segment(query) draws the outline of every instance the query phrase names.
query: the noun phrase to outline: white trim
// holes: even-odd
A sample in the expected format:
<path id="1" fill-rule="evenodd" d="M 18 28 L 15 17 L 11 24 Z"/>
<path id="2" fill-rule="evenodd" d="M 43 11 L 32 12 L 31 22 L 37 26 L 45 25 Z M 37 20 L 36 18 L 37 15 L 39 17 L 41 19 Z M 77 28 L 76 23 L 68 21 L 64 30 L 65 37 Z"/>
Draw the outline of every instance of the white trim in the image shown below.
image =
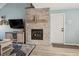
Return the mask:
<path id="1" fill-rule="evenodd" d="M 64 45 L 74 45 L 79 46 L 79 44 L 68 43 L 64 43 Z"/>
<path id="2" fill-rule="evenodd" d="M 64 15 L 64 44 L 65 42 L 65 30 L 66 32 L 65 28 L 66 30 L 65 23 L 66 23 L 65 18 L 65 13 L 63 13 Z"/>

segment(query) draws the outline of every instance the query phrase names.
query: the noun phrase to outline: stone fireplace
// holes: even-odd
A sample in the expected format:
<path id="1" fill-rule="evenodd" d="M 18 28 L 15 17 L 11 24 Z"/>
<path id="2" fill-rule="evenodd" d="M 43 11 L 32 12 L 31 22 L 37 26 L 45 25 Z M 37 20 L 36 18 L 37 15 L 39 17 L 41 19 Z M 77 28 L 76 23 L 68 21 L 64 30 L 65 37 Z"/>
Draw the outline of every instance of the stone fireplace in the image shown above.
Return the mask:
<path id="1" fill-rule="evenodd" d="M 28 23 L 26 29 L 27 27 L 26 34 L 26 43 L 29 42 L 27 43 L 38 44 L 45 44 L 45 45 L 49 43 L 49 35 L 48 24 L 46 23 L 35 23 L 37 24 L 32 23 Z M 31 36 L 36 35 L 33 37 Z M 40 37 L 38 37 L 39 35 Z M 40 25 L 40 26 L 39 27 L 39 25 Z M 38 33 L 39 32 L 41 33 Z M 41 35 L 42 36 L 40 36 L 40 35 Z M 35 38 L 34 39 L 34 37 L 35 37 Z"/>
<path id="2" fill-rule="evenodd" d="M 43 40 L 43 29 L 31 29 L 31 39 L 34 40 Z"/>
<path id="3" fill-rule="evenodd" d="M 50 42 L 49 37 L 49 15 L 48 10 L 50 9 L 46 8 L 39 8 L 35 9 L 33 8 L 29 8 L 31 9 L 27 9 L 27 16 L 26 20 L 27 18 L 26 22 L 25 26 L 26 24 L 26 43 L 29 43 L 39 45 L 49 45 L 49 40 Z"/>

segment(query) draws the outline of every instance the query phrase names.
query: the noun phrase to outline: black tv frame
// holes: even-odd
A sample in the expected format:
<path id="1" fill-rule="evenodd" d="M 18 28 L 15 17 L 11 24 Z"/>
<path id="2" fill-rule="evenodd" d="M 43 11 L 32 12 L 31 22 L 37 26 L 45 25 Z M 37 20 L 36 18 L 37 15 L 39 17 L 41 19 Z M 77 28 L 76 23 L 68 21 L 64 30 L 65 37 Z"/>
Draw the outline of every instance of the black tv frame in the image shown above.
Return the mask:
<path id="1" fill-rule="evenodd" d="M 23 29 L 24 28 L 24 24 L 23 19 L 10 19 L 8 20 L 11 28 L 16 29 Z"/>

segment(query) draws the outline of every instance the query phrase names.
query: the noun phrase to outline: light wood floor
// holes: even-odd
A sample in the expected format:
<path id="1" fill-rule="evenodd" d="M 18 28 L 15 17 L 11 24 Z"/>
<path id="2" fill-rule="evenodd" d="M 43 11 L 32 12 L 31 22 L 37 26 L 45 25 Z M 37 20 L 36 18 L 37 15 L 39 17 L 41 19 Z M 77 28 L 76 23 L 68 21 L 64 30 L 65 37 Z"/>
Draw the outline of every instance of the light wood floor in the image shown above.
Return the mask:
<path id="1" fill-rule="evenodd" d="M 79 56 L 79 49 L 64 48 L 55 47 L 51 46 L 43 45 L 38 46 L 40 45 L 36 46 L 36 47 L 32 52 L 30 55 L 31 56 Z"/>

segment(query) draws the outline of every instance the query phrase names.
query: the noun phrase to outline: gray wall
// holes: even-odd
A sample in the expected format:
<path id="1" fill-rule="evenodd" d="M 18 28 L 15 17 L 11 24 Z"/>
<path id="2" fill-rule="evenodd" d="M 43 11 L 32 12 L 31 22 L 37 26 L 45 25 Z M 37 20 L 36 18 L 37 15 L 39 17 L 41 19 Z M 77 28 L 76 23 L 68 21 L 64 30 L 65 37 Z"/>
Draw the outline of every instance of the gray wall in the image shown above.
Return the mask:
<path id="1" fill-rule="evenodd" d="M 5 15 L 6 16 L 6 20 L 11 19 L 16 19 L 20 18 L 25 19 L 25 13 L 26 15 L 25 8 L 27 5 L 26 3 L 9 3 L 5 5 L 0 11 L 0 17 Z M 5 37 L 5 32 L 20 31 L 21 30 L 15 29 L 11 29 L 9 25 L 7 26 L 0 26 L 0 39 L 4 39 Z"/>
<path id="2" fill-rule="evenodd" d="M 65 13 L 65 38 L 64 43 L 71 44 L 79 44 L 79 9 L 68 9 L 66 10 L 50 10 L 50 13 Z"/>
<path id="3" fill-rule="evenodd" d="M 24 18 L 25 14 L 25 10 L 26 4 L 24 3 L 9 3 L 3 7 L 0 11 L 0 16 L 1 16 L 5 15 L 7 19 L 9 19 L 12 18 L 10 19 L 14 18 L 12 19 L 17 18 Z"/>

